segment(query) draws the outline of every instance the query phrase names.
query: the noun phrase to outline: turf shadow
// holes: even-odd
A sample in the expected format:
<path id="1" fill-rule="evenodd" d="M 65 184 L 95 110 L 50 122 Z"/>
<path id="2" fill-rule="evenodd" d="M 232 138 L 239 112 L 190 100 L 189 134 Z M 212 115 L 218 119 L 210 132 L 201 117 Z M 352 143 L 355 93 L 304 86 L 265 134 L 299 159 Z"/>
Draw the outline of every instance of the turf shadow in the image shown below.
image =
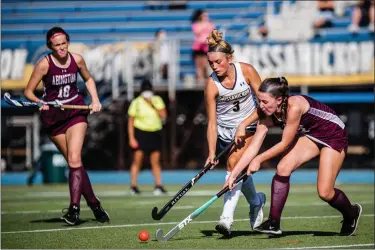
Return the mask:
<path id="1" fill-rule="evenodd" d="M 280 235 L 268 235 L 269 237 L 267 238 L 280 238 L 288 236 L 303 235 L 308 235 L 324 237 L 325 236 L 336 236 L 339 234 L 336 232 L 316 231 L 282 231 L 284 232 Z M 267 235 L 266 233 L 265 235 Z"/>
<path id="2" fill-rule="evenodd" d="M 268 239 L 269 238 L 279 238 L 288 236 L 301 235 L 310 235 L 308 234 L 315 236 L 337 236 L 338 234 L 339 233 L 335 232 L 315 231 L 283 231 L 283 235 L 269 235 Z M 235 231 L 232 231 L 230 236 L 226 237 L 227 236 L 223 236 L 219 239 L 229 239 L 241 236 L 249 236 L 262 235 L 262 234 L 263 233 L 252 231 L 239 230 Z M 216 230 L 201 230 L 201 232 L 204 236 L 205 237 L 212 237 L 214 233 L 215 234 L 219 234 L 220 235 Z M 268 234 L 263 234 L 263 235 L 267 235 Z"/>
<path id="3" fill-rule="evenodd" d="M 35 220 L 29 221 L 32 223 L 66 223 L 60 218 L 51 218 L 47 219 Z M 87 220 L 80 220 L 76 225 L 84 224 L 85 223 L 89 221 Z M 68 224 L 67 226 L 69 226 Z"/>
<path id="4" fill-rule="evenodd" d="M 248 236 L 257 235 L 261 234 L 259 232 L 240 230 L 236 230 L 238 231 L 232 231 L 230 236 L 223 236 L 219 239 L 228 239 L 240 236 Z M 201 230 L 201 232 L 204 236 L 202 237 L 212 237 L 214 233 L 215 234 L 220 235 L 216 230 Z"/>

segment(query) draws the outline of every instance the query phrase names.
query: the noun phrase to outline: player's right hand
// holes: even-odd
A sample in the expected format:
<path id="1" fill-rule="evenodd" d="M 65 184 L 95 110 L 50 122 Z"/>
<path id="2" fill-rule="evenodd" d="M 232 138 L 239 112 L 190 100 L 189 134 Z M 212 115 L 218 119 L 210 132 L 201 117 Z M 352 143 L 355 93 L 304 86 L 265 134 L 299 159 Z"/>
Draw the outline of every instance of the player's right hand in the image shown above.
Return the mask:
<path id="1" fill-rule="evenodd" d="M 213 169 L 219 162 L 219 160 L 214 161 L 215 157 L 215 155 L 209 155 L 206 161 L 205 167 L 206 166 L 208 165 L 206 164 L 212 163 L 212 165 L 210 169 Z"/>
<path id="2" fill-rule="evenodd" d="M 244 141 L 245 139 L 246 134 L 245 129 L 245 127 L 240 124 L 237 128 L 235 135 L 235 141 L 236 145 L 238 145 Z"/>
<path id="3" fill-rule="evenodd" d="M 43 105 L 39 107 L 39 111 L 48 110 L 49 110 L 49 105 L 45 102 L 42 100 L 40 100 L 37 102 L 42 104 Z"/>
<path id="4" fill-rule="evenodd" d="M 130 139 L 129 142 L 129 146 L 133 149 L 137 149 L 139 146 L 138 141 L 134 138 L 135 139 Z"/>

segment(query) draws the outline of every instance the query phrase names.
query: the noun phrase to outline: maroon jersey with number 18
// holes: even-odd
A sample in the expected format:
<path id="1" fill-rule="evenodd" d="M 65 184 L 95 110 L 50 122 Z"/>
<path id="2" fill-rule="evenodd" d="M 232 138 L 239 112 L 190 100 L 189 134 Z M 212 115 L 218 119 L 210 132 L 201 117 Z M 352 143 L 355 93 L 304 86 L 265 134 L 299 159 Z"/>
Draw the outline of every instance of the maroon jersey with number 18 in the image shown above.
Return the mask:
<path id="1" fill-rule="evenodd" d="M 51 54 L 47 55 L 47 59 L 49 63 L 49 68 L 47 74 L 42 79 L 44 88 L 43 101 L 53 101 L 57 100 L 62 102 L 63 104 L 86 105 L 81 94 L 80 95 L 77 85 L 77 80 L 79 68 L 72 54 L 69 52 L 70 62 L 69 67 L 63 68 L 59 67 L 53 62 Z M 41 119 L 43 126 L 49 135 L 54 136 L 65 133 L 67 129 L 75 124 L 82 122 L 87 122 L 87 116 L 90 111 L 82 110 L 61 110 L 52 107 L 48 110 L 41 112 Z"/>

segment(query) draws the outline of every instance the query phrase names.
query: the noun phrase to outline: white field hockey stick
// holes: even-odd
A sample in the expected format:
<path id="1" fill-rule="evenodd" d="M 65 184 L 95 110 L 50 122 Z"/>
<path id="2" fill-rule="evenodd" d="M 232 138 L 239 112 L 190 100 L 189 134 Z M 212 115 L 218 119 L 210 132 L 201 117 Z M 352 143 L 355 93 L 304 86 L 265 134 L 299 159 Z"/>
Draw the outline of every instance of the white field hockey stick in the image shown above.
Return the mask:
<path id="1" fill-rule="evenodd" d="M 36 107 L 40 108 L 42 105 L 41 103 L 31 102 L 20 101 L 12 99 L 10 94 L 6 92 L 5 94 L 4 92 L 4 100 L 10 105 L 18 107 Z M 73 105 L 63 104 L 60 102 L 56 100 L 57 101 L 44 102 L 48 105 L 53 107 L 63 109 L 61 110 L 68 109 L 77 109 L 90 110 L 92 109 L 91 105 Z"/>
<path id="2" fill-rule="evenodd" d="M 212 198 L 192 213 L 182 221 L 178 224 L 164 236 L 163 235 L 163 230 L 159 228 L 156 232 L 156 240 L 160 242 L 167 241 L 175 235 L 180 231 L 189 223 L 198 216 L 212 204 L 228 191 L 229 191 L 229 187 L 227 186 L 223 189 Z M 245 171 L 241 176 L 237 177 L 235 181 L 236 184 L 240 181 L 247 175 Z"/>

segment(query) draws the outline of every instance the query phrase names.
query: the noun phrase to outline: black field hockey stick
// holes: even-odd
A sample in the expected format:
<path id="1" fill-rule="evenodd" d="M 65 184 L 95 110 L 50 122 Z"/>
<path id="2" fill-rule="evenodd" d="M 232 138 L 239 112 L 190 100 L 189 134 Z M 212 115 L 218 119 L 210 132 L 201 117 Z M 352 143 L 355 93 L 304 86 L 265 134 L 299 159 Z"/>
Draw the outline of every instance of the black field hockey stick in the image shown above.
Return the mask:
<path id="1" fill-rule="evenodd" d="M 159 228 L 156 232 L 156 240 L 160 242 L 167 241 L 175 235 L 180 231 L 189 223 L 198 216 L 212 204 L 228 191 L 229 191 L 229 186 L 226 186 L 212 198 L 192 213 L 182 221 L 178 224 L 164 236 L 163 235 L 163 230 Z M 244 172 L 241 176 L 237 177 L 235 181 L 236 184 L 248 175 Z"/>
<path id="2" fill-rule="evenodd" d="M 8 93 L 4 93 L 4 100 L 10 105 L 18 107 L 34 107 L 39 108 L 43 105 L 40 103 L 23 101 L 19 101 L 11 98 L 11 95 Z M 45 103 L 48 105 L 56 108 L 65 109 L 75 109 L 92 110 L 91 105 L 72 105 L 59 103 L 58 101 L 50 101 Z"/>
<path id="3" fill-rule="evenodd" d="M 212 163 L 208 163 L 198 174 L 187 183 L 185 185 L 161 210 L 158 214 L 158 208 L 154 207 L 152 211 L 152 218 L 155 220 L 159 220 L 164 217 L 167 212 L 190 190 L 193 186 L 206 172 L 210 170 L 213 164 Z M 214 159 L 214 162 L 218 160 L 224 153 L 231 149 L 231 148 L 234 144 L 234 141 L 233 141 L 225 147 Z"/>

